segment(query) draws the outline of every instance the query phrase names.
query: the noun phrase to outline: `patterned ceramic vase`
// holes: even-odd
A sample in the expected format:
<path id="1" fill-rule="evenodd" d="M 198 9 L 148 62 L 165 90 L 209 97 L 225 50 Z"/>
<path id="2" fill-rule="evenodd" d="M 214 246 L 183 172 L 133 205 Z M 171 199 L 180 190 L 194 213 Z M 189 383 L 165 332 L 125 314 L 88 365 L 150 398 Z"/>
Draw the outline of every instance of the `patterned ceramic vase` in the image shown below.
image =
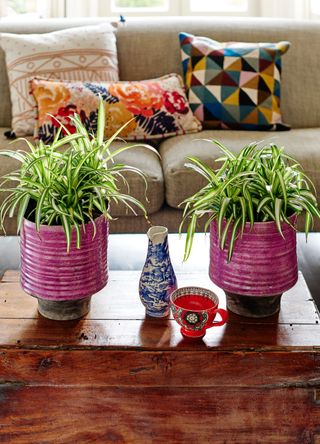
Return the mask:
<path id="1" fill-rule="evenodd" d="M 177 283 L 175 274 L 170 259 L 168 245 L 168 231 L 166 227 L 160 226 L 154 226 L 148 230 L 147 235 L 149 239 L 147 256 L 140 279 L 139 286 L 139 293 L 141 301 L 146 308 L 147 315 L 155 317 L 164 317 L 169 314 L 170 298 L 171 293 L 177 288 Z"/>

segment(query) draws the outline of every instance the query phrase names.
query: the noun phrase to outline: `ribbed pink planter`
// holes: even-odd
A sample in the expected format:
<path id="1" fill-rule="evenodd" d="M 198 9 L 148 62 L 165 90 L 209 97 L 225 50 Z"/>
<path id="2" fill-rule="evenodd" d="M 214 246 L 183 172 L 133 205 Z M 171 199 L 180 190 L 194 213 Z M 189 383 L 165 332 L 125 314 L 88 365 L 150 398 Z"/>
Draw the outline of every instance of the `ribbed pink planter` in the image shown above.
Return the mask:
<path id="1" fill-rule="evenodd" d="M 75 232 L 73 230 L 70 252 L 67 252 L 65 232 L 61 226 L 51 226 L 41 225 L 39 234 L 36 230 L 35 224 L 25 219 L 21 231 L 21 286 L 29 294 L 38 298 L 38 308 L 41 314 L 52 319 L 74 319 L 82 316 L 89 311 L 91 296 L 103 288 L 107 283 L 108 278 L 107 257 L 108 223 L 102 215 L 95 220 L 96 228 L 96 234 L 93 240 L 93 225 L 90 221 L 86 226 L 85 234 L 82 230 L 81 249 L 76 248 Z"/>
<path id="2" fill-rule="evenodd" d="M 217 221 L 213 221 L 210 230 L 210 259 L 209 274 L 212 281 L 226 292 L 228 308 L 235 313 L 246 316 L 259 317 L 269 316 L 280 310 L 280 300 L 282 293 L 288 290 L 297 282 L 298 276 L 296 245 L 296 231 L 286 223 L 282 223 L 282 229 L 285 239 L 281 237 L 274 222 L 265 222 L 255 223 L 251 232 L 249 223 L 247 222 L 242 238 L 239 237 L 236 241 L 231 261 L 227 263 L 228 239 L 224 250 L 220 250 L 217 228 Z M 294 223 L 295 219 L 290 219 Z"/>

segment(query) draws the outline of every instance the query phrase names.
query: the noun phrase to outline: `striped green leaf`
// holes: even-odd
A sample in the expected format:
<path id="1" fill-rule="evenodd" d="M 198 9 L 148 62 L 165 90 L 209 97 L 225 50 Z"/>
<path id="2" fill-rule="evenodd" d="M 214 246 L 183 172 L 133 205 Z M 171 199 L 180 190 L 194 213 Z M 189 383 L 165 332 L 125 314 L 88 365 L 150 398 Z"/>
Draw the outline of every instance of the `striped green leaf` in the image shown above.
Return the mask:
<path id="1" fill-rule="evenodd" d="M 281 224 L 282 220 L 281 213 L 283 204 L 283 200 L 278 198 L 276 198 L 275 201 L 274 216 L 275 214 L 275 222 L 277 226 L 278 230 L 282 237 L 284 237 L 282 231 Z"/>
<path id="2" fill-rule="evenodd" d="M 240 218 L 239 218 L 235 220 L 232 229 L 230 239 L 230 246 L 228 250 L 228 262 L 230 262 L 232 258 L 233 253 L 236 239 L 237 238 L 238 230 L 241 220 Z"/>
<path id="3" fill-rule="evenodd" d="M 226 221 L 224 228 L 222 232 L 221 237 L 219 234 L 220 242 L 220 248 L 223 250 L 225 248 L 226 242 L 230 227 L 231 223 L 233 220 L 233 216 L 231 215 Z"/>
<path id="4" fill-rule="evenodd" d="M 72 227 L 70 219 L 64 214 L 62 214 L 61 217 L 62 224 L 66 238 L 67 250 L 68 253 L 70 253 L 71 241 L 72 231 Z"/>
<path id="5" fill-rule="evenodd" d="M 103 142 L 104 137 L 105 125 L 105 108 L 103 100 L 101 96 L 99 96 L 99 106 L 98 117 L 97 128 L 97 132 L 96 136 L 98 145 L 101 146 Z"/>
<path id="6" fill-rule="evenodd" d="M 29 205 L 30 197 L 27 193 L 20 203 L 17 218 L 17 233 L 20 233 L 23 221 L 28 205 Z"/>
<path id="7" fill-rule="evenodd" d="M 227 197 L 223 198 L 222 199 L 220 209 L 218 216 L 218 234 L 219 238 L 221 238 L 222 228 L 222 224 L 226 214 L 229 205 L 231 201 L 231 198 Z"/>

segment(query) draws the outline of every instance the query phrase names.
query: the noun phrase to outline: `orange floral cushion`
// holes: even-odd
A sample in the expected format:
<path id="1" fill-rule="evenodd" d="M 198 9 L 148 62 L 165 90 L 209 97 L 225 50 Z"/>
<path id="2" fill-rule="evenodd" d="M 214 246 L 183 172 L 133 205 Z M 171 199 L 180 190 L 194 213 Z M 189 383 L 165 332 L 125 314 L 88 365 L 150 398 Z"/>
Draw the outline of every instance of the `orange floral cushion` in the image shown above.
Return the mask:
<path id="1" fill-rule="evenodd" d="M 201 131 L 201 124 L 193 115 L 187 101 L 181 77 L 176 74 L 171 74 L 158 79 L 130 82 L 98 83 L 54 81 L 34 78 L 31 83 L 31 91 L 37 103 L 37 112 L 38 116 L 34 135 L 47 143 L 52 141 L 61 121 L 72 134 L 75 129 L 69 117 L 77 113 L 89 132 L 96 132 L 99 95 L 104 99 L 107 122 L 104 135 L 108 138 L 123 125 L 128 123 L 121 133 L 121 137 L 128 140 L 137 140 L 159 138 Z"/>

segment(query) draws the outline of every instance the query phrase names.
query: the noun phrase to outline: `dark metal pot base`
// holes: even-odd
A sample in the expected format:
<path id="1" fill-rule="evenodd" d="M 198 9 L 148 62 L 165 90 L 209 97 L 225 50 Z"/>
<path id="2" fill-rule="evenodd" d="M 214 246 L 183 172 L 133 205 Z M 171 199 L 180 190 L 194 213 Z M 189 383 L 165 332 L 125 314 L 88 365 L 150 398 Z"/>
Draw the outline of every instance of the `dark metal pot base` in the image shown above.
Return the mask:
<path id="1" fill-rule="evenodd" d="M 226 292 L 227 306 L 228 310 L 241 316 L 259 318 L 271 316 L 279 312 L 281 303 L 281 298 L 282 294 L 274 296 L 245 296 L 232 293 Z"/>
<path id="2" fill-rule="evenodd" d="M 77 300 L 57 301 L 52 301 L 38 298 L 38 310 L 40 314 L 47 318 L 55 320 L 72 320 L 80 318 L 88 313 L 90 309 L 91 296 Z"/>

